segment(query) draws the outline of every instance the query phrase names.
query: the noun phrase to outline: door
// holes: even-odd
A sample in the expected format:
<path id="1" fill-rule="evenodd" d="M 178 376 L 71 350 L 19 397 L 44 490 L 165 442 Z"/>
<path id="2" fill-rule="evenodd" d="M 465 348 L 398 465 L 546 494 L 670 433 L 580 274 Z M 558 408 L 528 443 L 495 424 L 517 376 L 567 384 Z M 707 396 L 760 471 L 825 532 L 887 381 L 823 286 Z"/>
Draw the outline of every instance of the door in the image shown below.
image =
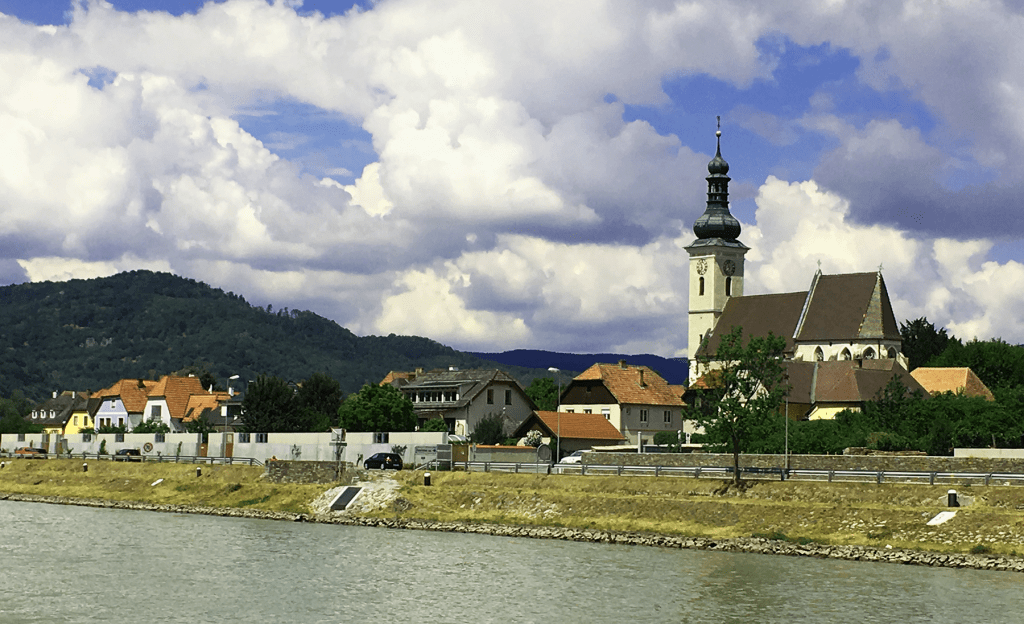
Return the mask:
<path id="1" fill-rule="evenodd" d="M 233 433 L 226 433 L 224 441 L 224 457 L 229 458 L 233 457 Z"/>

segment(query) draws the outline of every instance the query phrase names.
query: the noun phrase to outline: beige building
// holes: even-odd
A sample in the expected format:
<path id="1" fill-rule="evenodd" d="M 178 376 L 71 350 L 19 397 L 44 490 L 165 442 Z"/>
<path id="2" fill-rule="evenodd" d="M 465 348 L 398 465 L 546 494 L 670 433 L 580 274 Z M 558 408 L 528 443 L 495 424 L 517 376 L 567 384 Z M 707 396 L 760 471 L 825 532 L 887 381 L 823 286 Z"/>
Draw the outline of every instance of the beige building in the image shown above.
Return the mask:
<path id="1" fill-rule="evenodd" d="M 629 444 L 652 444 L 654 435 L 661 431 L 683 432 L 684 442 L 689 442 L 689 437 L 695 431 L 691 422 L 683 420 L 683 387 L 669 384 L 649 367 L 629 365 L 623 360 L 617 364 L 595 364 L 573 379 L 561 394 L 559 411 L 569 413 L 600 414 L 624 436 Z"/>

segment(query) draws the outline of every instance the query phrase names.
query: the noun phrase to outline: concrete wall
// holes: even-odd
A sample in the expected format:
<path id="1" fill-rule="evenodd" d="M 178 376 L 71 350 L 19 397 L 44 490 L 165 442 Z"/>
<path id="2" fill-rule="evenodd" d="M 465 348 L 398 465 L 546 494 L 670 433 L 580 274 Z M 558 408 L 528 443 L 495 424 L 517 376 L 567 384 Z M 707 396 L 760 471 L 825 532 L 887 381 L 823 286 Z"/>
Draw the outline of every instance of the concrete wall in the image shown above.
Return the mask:
<path id="1" fill-rule="evenodd" d="M 1024 449 L 1006 449 L 984 448 L 956 448 L 954 451 L 954 457 L 978 458 L 1000 458 L 1024 460 Z"/>
<path id="2" fill-rule="evenodd" d="M 273 458 L 285 461 L 344 461 L 354 464 L 361 464 L 362 460 L 377 452 L 392 452 L 394 446 L 406 446 L 403 459 L 408 465 L 414 462 L 415 448 L 447 443 L 447 432 L 393 432 L 388 435 L 388 443 L 374 443 L 375 433 L 348 433 L 340 457 L 331 433 L 267 433 L 266 442 L 257 442 L 257 434 L 249 434 L 250 442 L 241 442 L 242 436 L 237 433 L 209 433 L 204 457 L 224 458 L 226 441 L 232 444 L 232 458 L 252 458 L 264 462 Z M 61 452 L 99 454 L 101 447 L 110 455 L 123 448 L 138 448 L 146 457 L 202 456 L 202 435 L 192 433 L 164 433 L 164 442 L 156 442 L 157 435 L 126 433 L 122 442 L 117 442 L 117 434 L 91 434 L 86 442 L 87 433 L 62 436 L 51 435 L 47 444 L 43 444 L 44 434 L 24 434 L 24 441 L 18 441 L 18 434 L 5 434 L 0 437 L 0 448 L 9 452 L 21 447 L 46 447 L 50 453 L 57 453 L 59 443 Z"/>
<path id="3" fill-rule="evenodd" d="M 790 469 L 837 470 L 865 470 L 994 473 L 1024 473 L 1024 458 L 938 457 L 920 456 L 842 455 L 789 455 Z M 585 465 L 659 466 L 702 467 L 732 467 L 732 454 L 684 453 L 680 454 L 660 453 L 624 453 L 597 452 L 584 454 L 582 461 Z M 741 467 L 773 468 L 782 467 L 785 461 L 782 455 L 744 455 L 739 457 Z"/>

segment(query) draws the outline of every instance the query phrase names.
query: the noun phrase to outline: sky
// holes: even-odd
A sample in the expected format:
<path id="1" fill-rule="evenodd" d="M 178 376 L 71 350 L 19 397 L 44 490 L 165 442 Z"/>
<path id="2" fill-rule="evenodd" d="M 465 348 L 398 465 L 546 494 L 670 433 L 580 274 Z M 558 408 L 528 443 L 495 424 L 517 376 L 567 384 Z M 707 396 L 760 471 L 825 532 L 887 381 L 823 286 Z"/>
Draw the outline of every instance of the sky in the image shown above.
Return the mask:
<path id="1" fill-rule="evenodd" d="M 361 335 L 414 334 L 469 352 L 526 348 L 581 353 L 610 352 L 686 356 L 689 245 L 694 221 L 705 209 L 707 164 L 715 152 L 716 117 L 721 117 L 722 155 L 730 164 L 731 207 L 747 244 L 745 294 L 805 291 L 815 273 L 882 271 L 898 321 L 923 317 L 959 337 L 1024 342 L 1024 40 L 1024 2 L 972 0 L 621 0 L 368 0 L 357 2 L 133 0 L 117 1 L 0 0 L 0 284 L 101 277 L 136 269 L 166 271 L 242 295 L 255 305 L 314 311 Z"/>

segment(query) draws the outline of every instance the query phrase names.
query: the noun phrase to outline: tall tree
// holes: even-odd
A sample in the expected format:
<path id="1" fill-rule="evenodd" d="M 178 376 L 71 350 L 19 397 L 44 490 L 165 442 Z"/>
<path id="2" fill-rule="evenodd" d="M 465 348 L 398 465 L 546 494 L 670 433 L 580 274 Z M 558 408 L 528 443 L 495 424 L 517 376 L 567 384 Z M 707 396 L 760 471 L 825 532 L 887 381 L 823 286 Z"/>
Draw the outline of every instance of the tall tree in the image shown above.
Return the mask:
<path id="1" fill-rule="evenodd" d="M 742 328 L 737 327 L 721 338 L 717 351 L 713 357 L 699 356 L 697 362 L 702 399 L 689 414 L 704 431 L 705 444 L 731 450 L 733 455 L 734 483 L 740 484 L 739 456 L 756 432 L 770 420 L 783 418 L 781 407 L 788 388 L 782 363 L 785 340 L 773 334 L 763 337 L 752 337 L 744 343 Z"/>
<path id="2" fill-rule="evenodd" d="M 970 367 L 991 390 L 1024 386 L 1024 347 L 1017 345 L 1011 345 L 1000 339 L 986 341 L 972 340 L 966 343 L 952 342 L 942 354 L 931 360 L 931 365 L 950 367 Z"/>
<path id="3" fill-rule="evenodd" d="M 338 411 L 343 401 L 342 391 L 339 382 L 324 373 L 318 372 L 313 374 L 301 384 L 296 397 L 300 411 L 304 431 L 325 431 L 338 423 Z"/>
<path id="4" fill-rule="evenodd" d="M 338 411 L 341 426 L 349 431 L 372 432 L 414 431 L 417 423 L 412 403 L 402 392 L 390 385 L 365 384 L 359 392 L 351 395 L 347 398 Z"/>
<path id="5" fill-rule="evenodd" d="M 948 336 L 945 328 L 936 329 L 934 325 L 925 318 L 920 318 L 900 324 L 900 332 L 902 339 L 902 351 L 908 358 L 909 370 L 928 364 L 929 360 L 943 353 L 951 341 L 959 342 L 956 338 Z"/>
<path id="6" fill-rule="evenodd" d="M 557 409 L 558 401 L 558 386 L 552 378 L 548 377 L 536 377 L 524 391 L 537 406 L 539 410 L 548 411 L 553 411 Z"/>
<path id="7" fill-rule="evenodd" d="M 275 376 L 260 375 L 257 380 L 249 385 L 242 403 L 242 413 L 241 417 L 245 431 L 251 433 L 292 432 L 301 430 L 298 405 L 293 388 L 284 380 Z"/>

